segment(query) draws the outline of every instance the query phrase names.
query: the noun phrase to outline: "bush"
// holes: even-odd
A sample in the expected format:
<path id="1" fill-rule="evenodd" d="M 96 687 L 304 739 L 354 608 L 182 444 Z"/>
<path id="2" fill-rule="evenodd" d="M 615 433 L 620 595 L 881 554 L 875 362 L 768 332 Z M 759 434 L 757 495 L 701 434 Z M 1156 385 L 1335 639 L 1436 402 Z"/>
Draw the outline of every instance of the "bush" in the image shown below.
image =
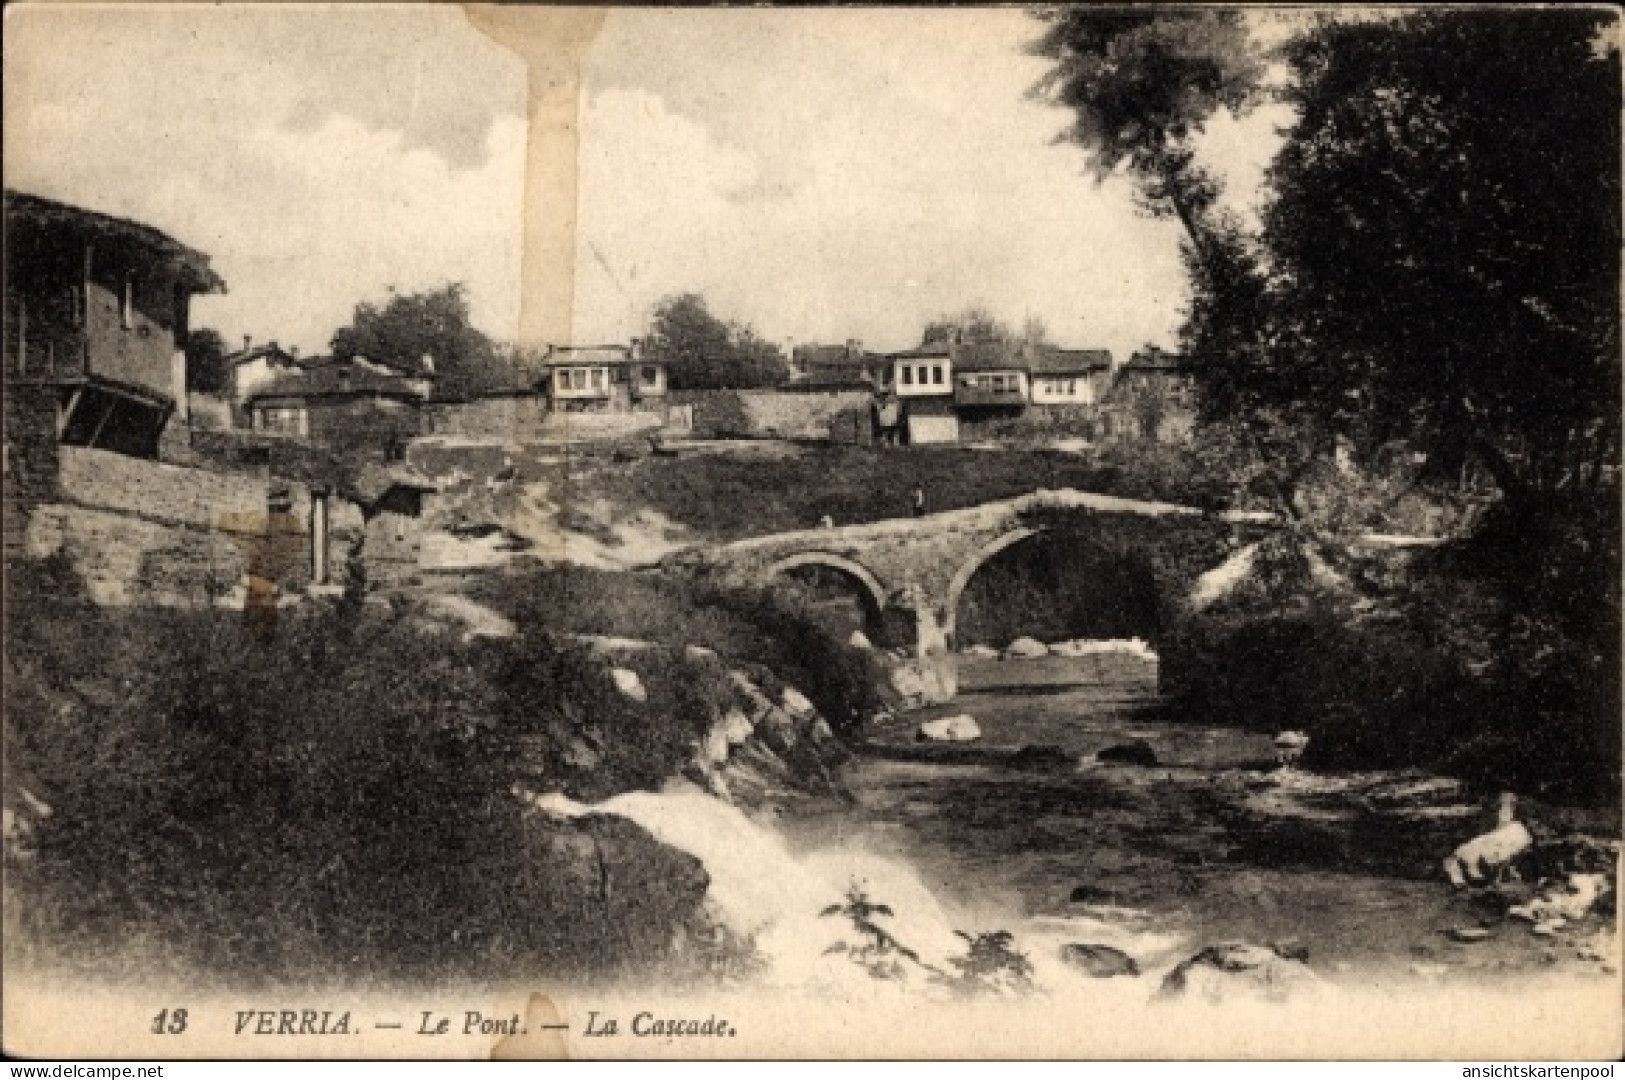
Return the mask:
<path id="1" fill-rule="evenodd" d="M 106 958 L 143 939 L 195 971 L 249 979 L 480 980 L 523 972 L 595 972 L 656 959 L 704 896 L 705 874 L 694 859 L 662 846 L 630 822 L 598 816 L 549 825 L 508 793 L 520 780 L 594 797 L 656 784 L 677 771 L 709 716 L 680 671 L 655 665 L 643 670 L 651 701 L 637 703 L 616 692 L 603 669 L 541 631 L 510 641 L 463 642 L 402 611 L 343 620 L 330 611 L 284 617 L 267 643 L 246 633 L 240 616 L 214 612 L 58 610 L 47 604 L 11 613 L 5 689 L 8 787 L 20 776 L 55 809 L 35 830 L 26 859 L 8 859 L 8 885 L 20 898 L 20 936 L 47 957 Z M 585 743 L 597 748 L 596 760 L 571 754 Z"/>
<path id="2" fill-rule="evenodd" d="M 555 633 L 615 636 L 650 641 L 679 653 L 688 644 L 709 648 L 736 665 L 757 665 L 805 694 L 840 734 L 858 733 L 864 720 L 889 704 L 885 675 L 871 652 L 852 647 L 802 614 L 779 591 L 716 586 L 667 575 L 604 572 L 570 568 L 491 577 L 474 588 L 478 598 L 524 626 L 543 626 Z"/>
<path id="3" fill-rule="evenodd" d="M 1319 769 L 1421 768 L 1444 771 L 1487 789 L 1511 789 L 1557 801 L 1617 798 L 1620 755 L 1616 670 L 1606 670 L 1578 646 L 1550 651 L 1538 663 L 1505 654 L 1484 668 L 1422 626 L 1400 617 L 1355 623 L 1329 606 L 1315 605 L 1296 614 L 1196 620 L 1163 647 L 1163 667 L 1172 679 L 1170 712 L 1214 724 L 1231 724 L 1258 731 L 1304 730 L 1311 736 L 1304 764 Z"/>

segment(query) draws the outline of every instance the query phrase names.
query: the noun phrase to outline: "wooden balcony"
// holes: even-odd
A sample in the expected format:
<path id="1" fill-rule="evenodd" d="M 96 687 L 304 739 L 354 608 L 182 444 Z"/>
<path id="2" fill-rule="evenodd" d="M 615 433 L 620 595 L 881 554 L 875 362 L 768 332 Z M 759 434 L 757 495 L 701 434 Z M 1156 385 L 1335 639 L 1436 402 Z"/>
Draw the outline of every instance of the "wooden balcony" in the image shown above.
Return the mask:
<path id="1" fill-rule="evenodd" d="M 954 402 L 956 406 L 971 407 L 1021 408 L 1027 404 L 1027 397 L 1023 388 L 1019 386 L 997 389 L 988 387 L 959 384 L 954 387 Z"/>
<path id="2" fill-rule="evenodd" d="M 16 334 L 13 326 L 8 334 L 4 354 L 4 373 L 7 383 L 68 384 L 85 382 L 89 374 L 89 358 L 86 335 L 80 332 L 57 331 L 49 334 Z"/>

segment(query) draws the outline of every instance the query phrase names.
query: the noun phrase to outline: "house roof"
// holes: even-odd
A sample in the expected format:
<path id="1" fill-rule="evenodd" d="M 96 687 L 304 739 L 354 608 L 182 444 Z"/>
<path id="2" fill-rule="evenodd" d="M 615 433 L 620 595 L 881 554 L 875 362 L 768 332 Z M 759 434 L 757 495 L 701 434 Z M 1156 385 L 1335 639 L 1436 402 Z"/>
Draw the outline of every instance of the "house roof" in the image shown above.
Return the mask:
<path id="1" fill-rule="evenodd" d="M 1169 353 L 1155 347 L 1134 353 L 1122 369 L 1126 372 L 1147 372 L 1182 373 L 1187 370 L 1187 358 L 1181 354 Z"/>
<path id="2" fill-rule="evenodd" d="M 998 342 L 976 342 L 952 345 L 951 349 L 953 362 L 958 369 L 965 372 L 1025 370 L 1030 366 L 1019 351 L 1007 344 Z"/>
<path id="3" fill-rule="evenodd" d="M 635 362 L 659 363 L 657 358 L 634 358 L 629 347 L 616 345 L 594 346 L 549 346 L 547 353 L 537 361 L 537 367 L 544 368 L 575 365 L 588 365 L 623 364 Z"/>
<path id="4" fill-rule="evenodd" d="M 950 356 L 951 348 L 947 342 L 943 341 L 919 346 L 915 348 L 886 354 L 885 358 L 890 360 L 905 359 L 941 358 Z"/>
<path id="5" fill-rule="evenodd" d="M 301 360 L 272 342 L 228 354 L 224 359 L 225 364 L 236 366 L 263 358 L 270 358 L 275 362 L 285 362 L 289 366 L 310 366 L 312 360 Z"/>
<path id="6" fill-rule="evenodd" d="M 1104 349 L 1066 349 L 1047 347 L 1036 351 L 1029 361 L 1029 369 L 1035 374 L 1079 374 L 1111 369 L 1111 353 Z"/>
<path id="7" fill-rule="evenodd" d="M 162 264 L 192 292 L 203 293 L 226 292 L 226 282 L 209 267 L 209 257 L 148 225 L 88 210 L 25 193 L 8 190 L 3 194 L 7 231 L 20 228 L 69 231 L 144 250 L 150 258 Z"/>
<path id="8" fill-rule="evenodd" d="M 416 400 L 422 395 L 403 376 L 382 374 L 345 364 L 333 363 L 321 367 L 298 369 L 277 375 L 267 383 L 255 389 L 246 399 L 251 402 L 272 399 L 305 399 L 321 397 L 373 397 L 380 396 Z"/>

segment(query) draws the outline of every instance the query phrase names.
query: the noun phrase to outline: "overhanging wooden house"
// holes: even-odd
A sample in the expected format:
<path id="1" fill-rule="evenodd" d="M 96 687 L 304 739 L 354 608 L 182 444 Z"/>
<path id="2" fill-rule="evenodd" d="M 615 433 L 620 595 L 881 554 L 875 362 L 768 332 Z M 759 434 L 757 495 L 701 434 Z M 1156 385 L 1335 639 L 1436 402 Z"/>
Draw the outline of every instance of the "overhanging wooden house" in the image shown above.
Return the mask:
<path id="1" fill-rule="evenodd" d="M 208 257 L 150 226 L 9 190 L 4 194 L 6 271 L 4 373 L 8 397 L 14 398 L 7 420 L 27 411 L 48 412 L 59 444 L 105 449 L 139 457 L 155 457 L 171 416 L 186 403 L 185 344 L 192 296 L 225 291 L 225 281 L 209 267 Z"/>

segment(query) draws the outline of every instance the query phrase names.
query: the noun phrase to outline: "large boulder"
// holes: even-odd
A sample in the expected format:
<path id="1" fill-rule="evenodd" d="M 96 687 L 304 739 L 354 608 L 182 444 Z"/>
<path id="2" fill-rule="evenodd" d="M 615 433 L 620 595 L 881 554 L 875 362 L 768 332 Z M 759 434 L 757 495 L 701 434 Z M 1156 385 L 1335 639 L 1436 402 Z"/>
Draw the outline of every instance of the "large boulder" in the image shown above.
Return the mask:
<path id="1" fill-rule="evenodd" d="M 986 659 L 996 659 L 999 655 L 998 651 L 989 646 L 977 644 L 969 646 L 962 650 L 963 654 L 968 656 Z"/>
<path id="2" fill-rule="evenodd" d="M 917 732 L 917 741 L 956 742 L 974 741 L 981 737 L 981 731 L 974 718 L 965 713 L 957 716 L 940 718 L 922 723 Z"/>
<path id="3" fill-rule="evenodd" d="M 617 667 L 611 669 L 610 674 L 615 687 L 622 695 L 639 702 L 647 702 L 647 691 L 638 674 L 630 669 Z"/>
<path id="4" fill-rule="evenodd" d="M 1136 739 L 1128 743 L 1111 746 L 1101 750 L 1095 755 L 1097 760 L 1104 763 L 1131 765 L 1145 767 L 1154 767 L 1159 763 L 1155 749 L 1144 739 Z"/>
<path id="5" fill-rule="evenodd" d="M 1459 846 L 1444 862 L 1444 869 L 1453 886 L 1461 888 L 1492 883 L 1506 872 L 1515 859 L 1527 852 L 1533 846 L 1533 838 L 1525 825 L 1517 821 L 1510 821 Z"/>
<path id="6" fill-rule="evenodd" d="M 1214 1004 L 1245 1000 L 1277 1003 L 1318 993 L 1323 986 L 1312 970 L 1300 960 L 1287 957 L 1272 947 L 1236 942 L 1208 946 L 1177 966 L 1165 976 L 1158 994 L 1159 998 L 1199 1000 Z"/>
<path id="7" fill-rule="evenodd" d="M 1031 637 L 1021 637 L 1011 642 L 1004 651 L 1004 657 L 1011 659 L 1026 659 L 1043 657 L 1049 655 L 1049 648 L 1043 643 Z"/>
<path id="8" fill-rule="evenodd" d="M 1093 978 L 1109 978 L 1119 976 L 1138 977 L 1141 973 L 1135 959 L 1119 949 L 1104 945 L 1081 943 L 1068 943 L 1062 947 L 1061 954 L 1063 960 Z"/>
<path id="9" fill-rule="evenodd" d="M 1584 918 L 1610 890 L 1610 876 L 1599 873 L 1577 873 L 1568 875 L 1565 881 L 1547 886 L 1540 894 L 1526 904 L 1512 906 L 1507 910 L 1507 915 L 1537 923 L 1577 921 Z"/>
<path id="10" fill-rule="evenodd" d="M 872 650 L 873 646 L 872 642 L 862 630 L 853 630 L 848 640 L 848 644 L 852 647 L 867 650 Z"/>
<path id="11" fill-rule="evenodd" d="M 666 955 L 680 927 L 697 917 L 710 883 L 705 867 L 692 855 L 658 841 L 641 826 L 620 816 L 589 812 L 566 821 L 537 815 L 531 822 L 529 852 L 533 865 L 546 868 L 530 877 L 526 921 L 536 928 L 526 935 L 541 943 L 539 959 L 553 962 L 550 970 L 568 974 L 603 970 L 610 964 L 652 962 Z"/>
<path id="12" fill-rule="evenodd" d="M 808 698 L 795 688 L 791 687 L 785 687 L 781 695 L 780 705 L 785 711 L 798 718 L 807 718 L 816 714 L 816 708 Z"/>

